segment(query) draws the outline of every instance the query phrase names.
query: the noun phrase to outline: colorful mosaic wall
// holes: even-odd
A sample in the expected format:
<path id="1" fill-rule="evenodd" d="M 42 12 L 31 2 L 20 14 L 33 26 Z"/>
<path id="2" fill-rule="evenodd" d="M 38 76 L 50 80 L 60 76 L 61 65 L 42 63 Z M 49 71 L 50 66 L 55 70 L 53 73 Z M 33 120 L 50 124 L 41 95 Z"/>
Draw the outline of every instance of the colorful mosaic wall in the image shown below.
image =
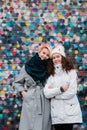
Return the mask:
<path id="1" fill-rule="evenodd" d="M 82 129 L 87 129 L 87 1 L 85 0 L 21 0 L 1 0 L 0 3 L 0 130 L 17 130 L 20 118 L 20 115 L 22 103 L 22 99 L 19 95 L 17 96 L 13 96 L 14 90 L 13 82 L 16 75 L 20 72 L 20 68 L 23 66 L 27 59 L 29 59 L 37 50 L 39 46 L 42 42 L 45 42 L 49 44 L 53 47 L 57 45 L 58 41 L 62 42 L 65 48 L 66 52 L 68 56 L 72 57 L 74 64 L 77 69 L 77 72 L 79 77 L 78 81 L 79 83 L 78 85 L 79 91 L 78 95 L 82 110 L 83 120 L 83 124 L 79 127 Z"/>

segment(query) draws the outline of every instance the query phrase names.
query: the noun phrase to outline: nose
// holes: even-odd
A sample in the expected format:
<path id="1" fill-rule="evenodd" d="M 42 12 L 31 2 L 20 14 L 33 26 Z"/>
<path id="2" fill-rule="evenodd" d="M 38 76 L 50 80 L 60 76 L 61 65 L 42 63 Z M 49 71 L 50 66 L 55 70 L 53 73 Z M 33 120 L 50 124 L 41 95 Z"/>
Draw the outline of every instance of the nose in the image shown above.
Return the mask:
<path id="1" fill-rule="evenodd" d="M 47 55 L 44 55 L 44 58 L 47 58 Z"/>

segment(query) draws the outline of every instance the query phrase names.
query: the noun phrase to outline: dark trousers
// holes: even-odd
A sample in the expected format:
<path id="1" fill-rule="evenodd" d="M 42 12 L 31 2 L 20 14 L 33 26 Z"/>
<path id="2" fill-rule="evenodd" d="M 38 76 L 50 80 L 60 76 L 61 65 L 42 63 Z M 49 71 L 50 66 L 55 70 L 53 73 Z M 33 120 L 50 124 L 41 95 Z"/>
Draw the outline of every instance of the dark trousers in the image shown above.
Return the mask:
<path id="1" fill-rule="evenodd" d="M 73 130 L 73 124 L 55 124 L 54 126 L 54 130 Z"/>

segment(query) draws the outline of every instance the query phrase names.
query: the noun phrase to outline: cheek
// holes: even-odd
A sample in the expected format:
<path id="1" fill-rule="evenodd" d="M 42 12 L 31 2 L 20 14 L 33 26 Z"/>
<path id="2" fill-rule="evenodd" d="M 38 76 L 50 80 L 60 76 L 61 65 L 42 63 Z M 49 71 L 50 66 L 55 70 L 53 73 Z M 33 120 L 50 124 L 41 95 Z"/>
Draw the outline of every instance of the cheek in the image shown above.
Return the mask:
<path id="1" fill-rule="evenodd" d="M 49 57 L 51 56 L 47 56 L 47 60 Z"/>
<path id="2" fill-rule="evenodd" d="M 61 57 L 60 60 L 61 61 L 62 61 Z"/>
<path id="3" fill-rule="evenodd" d="M 61 63 L 61 59 L 58 59 L 58 62 Z"/>
<path id="4" fill-rule="evenodd" d="M 61 63 L 61 59 L 59 57 L 58 59 L 54 59 L 53 62 L 54 64 L 58 64 Z"/>
<path id="5" fill-rule="evenodd" d="M 55 59 L 51 60 L 53 61 L 54 64 L 56 60 Z"/>

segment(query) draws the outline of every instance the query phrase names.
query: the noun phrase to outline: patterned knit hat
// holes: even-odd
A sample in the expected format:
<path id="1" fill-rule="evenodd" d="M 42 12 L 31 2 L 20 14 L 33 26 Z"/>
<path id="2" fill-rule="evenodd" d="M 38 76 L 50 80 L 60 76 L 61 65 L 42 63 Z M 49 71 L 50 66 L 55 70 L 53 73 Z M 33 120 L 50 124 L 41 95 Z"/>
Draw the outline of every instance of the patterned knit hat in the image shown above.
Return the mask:
<path id="1" fill-rule="evenodd" d="M 64 47 L 61 45 L 59 45 L 53 49 L 51 55 L 52 58 L 53 54 L 57 53 L 65 57 L 66 56 L 65 53 Z"/>
<path id="2" fill-rule="evenodd" d="M 45 48 L 47 48 L 49 51 L 51 56 L 52 49 L 51 46 L 45 43 L 41 45 L 39 49 L 39 52 Z"/>

